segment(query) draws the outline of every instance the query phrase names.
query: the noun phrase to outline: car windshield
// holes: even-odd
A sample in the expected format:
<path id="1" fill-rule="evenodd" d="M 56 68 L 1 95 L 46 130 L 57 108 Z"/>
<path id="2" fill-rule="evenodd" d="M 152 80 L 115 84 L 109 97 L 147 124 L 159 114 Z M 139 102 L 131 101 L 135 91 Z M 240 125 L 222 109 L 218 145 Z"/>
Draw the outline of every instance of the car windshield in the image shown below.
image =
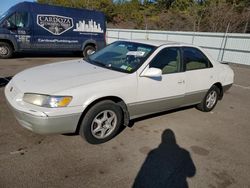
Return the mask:
<path id="1" fill-rule="evenodd" d="M 127 73 L 132 73 L 136 71 L 145 61 L 153 52 L 156 48 L 157 47 L 145 44 L 130 42 L 122 41 L 118 41 L 111 44 L 99 51 L 91 55 L 88 59 L 90 63 L 96 64 L 103 67 L 114 70 Z"/>

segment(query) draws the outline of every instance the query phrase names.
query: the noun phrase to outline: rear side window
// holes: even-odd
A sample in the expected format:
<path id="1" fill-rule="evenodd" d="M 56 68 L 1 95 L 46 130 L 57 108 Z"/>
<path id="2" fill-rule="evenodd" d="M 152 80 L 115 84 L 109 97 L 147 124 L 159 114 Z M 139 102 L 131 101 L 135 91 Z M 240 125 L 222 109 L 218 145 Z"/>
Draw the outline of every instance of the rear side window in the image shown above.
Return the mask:
<path id="1" fill-rule="evenodd" d="M 202 53 L 199 49 L 191 47 L 184 47 L 183 50 L 183 57 L 184 69 L 187 71 L 201 69 L 203 69 L 212 67 L 212 65 L 208 58 Z"/>

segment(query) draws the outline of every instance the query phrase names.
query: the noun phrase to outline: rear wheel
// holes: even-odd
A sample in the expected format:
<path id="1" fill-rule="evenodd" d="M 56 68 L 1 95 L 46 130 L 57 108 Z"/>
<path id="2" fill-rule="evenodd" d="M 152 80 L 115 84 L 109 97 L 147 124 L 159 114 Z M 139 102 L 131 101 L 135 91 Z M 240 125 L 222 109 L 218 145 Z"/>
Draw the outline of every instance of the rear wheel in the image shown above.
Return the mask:
<path id="1" fill-rule="evenodd" d="M 9 58 L 13 56 L 13 51 L 14 51 L 11 45 L 5 42 L 0 42 L 0 58 L 7 59 L 5 58 Z"/>
<path id="2" fill-rule="evenodd" d="M 197 109 L 198 109 L 204 112 L 208 112 L 212 110 L 213 110 L 213 109 L 216 105 L 217 104 L 220 92 L 220 90 L 215 85 L 211 87 L 204 98 L 201 103 L 197 105 Z"/>
<path id="3" fill-rule="evenodd" d="M 117 134 L 119 130 L 122 125 L 122 110 L 117 104 L 112 101 L 106 100 L 107 101 L 102 101 L 98 103 L 91 108 L 89 110 L 85 115 L 85 116 L 82 121 L 80 129 L 80 135 L 87 140 L 87 142 L 91 143 L 92 144 L 100 144 L 106 142 L 111 139 Z"/>
<path id="4" fill-rule="evenodd" d="M 96 50 L 96 48 L 95 47 L 91 45 L 88 45 L 84 48 L 83 55 L 86 59 L 89 55 L 90 55 L 94 53 Z"/>

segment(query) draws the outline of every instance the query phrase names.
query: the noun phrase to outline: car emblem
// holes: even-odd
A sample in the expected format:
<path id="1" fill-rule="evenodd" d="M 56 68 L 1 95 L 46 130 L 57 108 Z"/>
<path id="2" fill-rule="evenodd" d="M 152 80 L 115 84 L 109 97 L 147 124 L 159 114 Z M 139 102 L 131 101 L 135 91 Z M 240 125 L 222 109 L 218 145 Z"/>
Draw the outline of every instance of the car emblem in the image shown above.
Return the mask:
<path id="1" fill-rule="evenodd" d="M 12 92 L 13 91 L 13 87 L 11 87 L 9 91 Z"/>

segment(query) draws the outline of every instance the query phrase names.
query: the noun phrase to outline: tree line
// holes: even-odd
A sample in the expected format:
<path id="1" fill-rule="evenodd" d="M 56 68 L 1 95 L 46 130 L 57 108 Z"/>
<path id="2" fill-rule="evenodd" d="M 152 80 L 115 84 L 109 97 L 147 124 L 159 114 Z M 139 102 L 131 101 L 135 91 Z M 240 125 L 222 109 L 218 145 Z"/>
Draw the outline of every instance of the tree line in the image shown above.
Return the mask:
<path id="1" fill-rule="evenodd" d="M 78 8 L 85 8 L 99 10 L 105 13 L 109 28 L 115 28 L 144 29 L 152 30 L 183 31 L 210 32 L 228 32 L 243 33 L 250 32 L 250 0 L 112 0 L 36 0 L 40 3 Z"/>

